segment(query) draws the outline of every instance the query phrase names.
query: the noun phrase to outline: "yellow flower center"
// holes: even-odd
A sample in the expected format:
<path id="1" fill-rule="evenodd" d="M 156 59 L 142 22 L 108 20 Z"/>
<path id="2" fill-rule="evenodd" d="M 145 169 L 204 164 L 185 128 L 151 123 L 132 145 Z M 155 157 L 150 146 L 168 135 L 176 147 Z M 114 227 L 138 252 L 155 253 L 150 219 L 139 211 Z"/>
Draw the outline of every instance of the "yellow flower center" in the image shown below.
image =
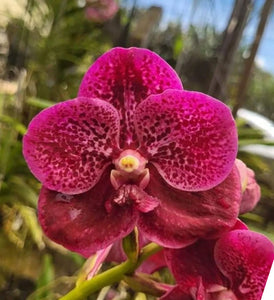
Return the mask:
<path id="1" fill-rule="evenodd" d="M 137 169 L 139 169 L 138 168 L 140 164 L 139 160 L 135 157 L 131 155 L 127 155 L 123 157 L 119 160 L 119 167 L 126 172 L 130 173 L 131 172 Z"/>

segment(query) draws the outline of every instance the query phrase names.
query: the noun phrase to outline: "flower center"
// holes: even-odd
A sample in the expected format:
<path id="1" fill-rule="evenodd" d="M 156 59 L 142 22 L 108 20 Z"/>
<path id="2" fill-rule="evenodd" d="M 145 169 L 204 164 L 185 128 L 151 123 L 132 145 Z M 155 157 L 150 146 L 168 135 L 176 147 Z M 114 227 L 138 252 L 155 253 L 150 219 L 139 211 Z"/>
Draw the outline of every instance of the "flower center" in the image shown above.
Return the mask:
<path id="1" fill-rule="evenodd" d="M 129 173 L 139 168 L 140 162 L 138 158 L 134 156 L 130 155 L 125 155 L 127 156 L 122 157 L 119 162 L 119 167 L 120 169 L 126 171 L 124 172 L 129 172 Z"/>
<path id="2" fill-rule="evenodd" d="M 146 187 L 149 181 L 149 169 L 145 168 L 147 161 L 137 150 L 127 149 L 122 152 L 119 157 L 113 160 L 115 167 L 111 172 L 111 183 L 116 190 L 124 184 L 134 184 L 138 186 L 142 189 Z"/>

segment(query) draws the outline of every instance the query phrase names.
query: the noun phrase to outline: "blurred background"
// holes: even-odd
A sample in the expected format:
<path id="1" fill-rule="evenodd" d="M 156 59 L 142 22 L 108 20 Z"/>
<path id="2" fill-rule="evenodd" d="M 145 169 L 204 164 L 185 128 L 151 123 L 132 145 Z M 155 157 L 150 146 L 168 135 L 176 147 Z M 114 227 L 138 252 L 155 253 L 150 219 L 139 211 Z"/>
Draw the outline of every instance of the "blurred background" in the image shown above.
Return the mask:
<path id="1" fill-rule="evenodd" d="M 50 241 L 44 236 L 37 221 L 36 208 L 40 185 L 30 173 L 23 159 L 21 141 L 29 122 L 40 110 L 60 101 L 76 97 L 83 74 L 96 58 L 114 46 L 128 47 L 133 46 L 148 48 L 156 52 L 174 68 L 182 79 L 185 89 L 202 91 L 216 97 L 230 106 L 237 121 L 239 136 L 239 156 L 255 173 L 262 190 L 262 198 L 255 210 L 241 217 L 252 229 L 262 232 L 274 241 L 274 15 L 273 0 L 77 0 L 0 0 L 0 299 L 8 300 L 25 299 L 56 299 L 71 289 L 84 262 L 83 258 L 66 250 Z M 134 293 L 124 284 L 120 284 L 113 293 L 113 299 L 134 299 Z M 107 291 L 102 291 L 99 295 L 91 296 L 90 299 L 107 299 Z"/>

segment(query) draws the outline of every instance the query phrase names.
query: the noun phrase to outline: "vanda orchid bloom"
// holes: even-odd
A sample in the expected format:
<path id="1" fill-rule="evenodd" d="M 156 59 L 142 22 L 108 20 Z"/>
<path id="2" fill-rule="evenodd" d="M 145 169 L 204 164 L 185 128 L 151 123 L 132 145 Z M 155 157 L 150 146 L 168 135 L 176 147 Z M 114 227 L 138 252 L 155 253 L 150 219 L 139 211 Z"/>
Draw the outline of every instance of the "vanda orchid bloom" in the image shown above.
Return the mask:
<path id="1" fill-rule="evenodd" d="M 106 247 L 121 238 L 129 234 L 136 226 L 148 240 L 156 242 L 166 247 L 177 248 L 191 244 L 201 237 L 214 238 L 233 226 L 238 215 L 241 196 L 241 185 L 239 175 L 234 163 L 237 150 L 237 136 L 235 124 L 228 107 L 216 99 L 201 93 L 183 90 L 181 82 L 172 68 L 156 54 L 146 49 L 130 48 L 114 48 L 102 56 L 92 65 L 83 78 L 77 98 L 59 103 L 41 112 L 32 120 L 23 141 L 23 153 L 31 171 L 43 184 L 38 203 L 38 215 L 42 228 L 48 237 L 67 248 L 86 256 Z"/>
<path id="2" fill-rule="evenodd" d="M 225 233 L 217 240 L 200 240 L 194 244 L 182 249 L 165 249 L 166 260 L 178 284 L 160 299 L 163 300 L 260 300 L 274 259 L 274 247 L 271 241 L 261 234 L 247 230 L 243 223 L 238 222 L 235 227 L 229 232 Z"/>

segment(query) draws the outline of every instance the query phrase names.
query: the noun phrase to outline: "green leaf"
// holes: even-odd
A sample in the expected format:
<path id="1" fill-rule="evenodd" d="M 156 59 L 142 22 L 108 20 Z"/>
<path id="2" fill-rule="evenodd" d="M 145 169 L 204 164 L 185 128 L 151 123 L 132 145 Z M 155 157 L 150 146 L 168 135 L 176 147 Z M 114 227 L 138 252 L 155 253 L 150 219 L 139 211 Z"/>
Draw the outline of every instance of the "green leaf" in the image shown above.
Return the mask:
<path id="1" fill-rule="evenodd" d="M 55 103 L 55 102 L 43 99 L 32 97 L 28 98 L 26 101 L 29 105 L 42 109 L 44 109 L 52 106 L 57 103 Z"/>
<path id="2" fill-rule="evenodd" d="M 241 215 L 241 219 L 242 218 L 246 220 L 255 222 L 260 223 L 262 224 L 264 219 L 262 219 L 264 218 L 254 213 L 248 212 L 250 213 L 248 213 Z"/>
<path id="3" fill-rule="evenodd" d="M 19 211 L 34 241 L 37 245 L 40 250 L 45 248 L 45 244 L 43 240 L 43 234 L 40 226 L 38 223 L 35 210 L 33 208 L 23 205 L 17 205 Z"/>
<path id="4" fill-rule="evenodd" d="M 134 299 L 135 300 L 147 300 L 147 298 L 145 294 L 143 293 L 137 293 Z"/>
<path id="5" fill-rule="evenodd" d="M 274 146 L 274 141 L 269 141 L 261 139 L 248 139 L 244 140 L 239 140 L 238 145 L 239 143 L 239 146 L 253 145 L 256 144 L 272 146 Z"/>
<path id="6" fill-rule="evenodd" d="M 8 182 L 9 188 L 18 198 L 22 200 L 29 205 L 33 206 L 31 207 L 36 207 L 37 205 L 38 195 L 35 190 L 31 187 L 25 182 L 23 177 L 16 176 L 12 176 Z"/>
<path id="7" fill-rule="evenodd" d="M 0 122 L 10 125 L 12 128 L 22 135 L 24 135 L 25 134 L 27 130 L 26 127 L 15 119 L 9 116 L 5 115 L 0 115 Z"/>
<path id="8" fill-rule="evenodd" d="M 123 249 L 129 260 L 133 262 L 136 262 L 138 258 L 139 254 L 139 248 L 138 231 L 136 227 L 135 227 L 133 231 L 127 236 L 123 239 L 122 243 L 123 245 Z"/>
<path id="9" fill-rule="evenodd" d="M 177 58 L 182 51 L 183 47 L 183 37 L 181 34 L 177 36 L 174 43 L 173 51 L 173 55 L 175 59 Z"/>
<path id="10" fill-rule="evenodd" d="M 52 258 L 49 254 L 47 254 L 43 256 L 42 269 L 39 277 L 37 281 L 37 290 L 38 290 L 46 286 L 53 281 L 55 276 L 54 273 L 54 267 L 53 263 Z M 51 299 L 52 293 L 51 289 L 42 289 L 41 292 L 36 295 L 35 299 L 38 300 L 48 298 L 46 299 Z"/>

